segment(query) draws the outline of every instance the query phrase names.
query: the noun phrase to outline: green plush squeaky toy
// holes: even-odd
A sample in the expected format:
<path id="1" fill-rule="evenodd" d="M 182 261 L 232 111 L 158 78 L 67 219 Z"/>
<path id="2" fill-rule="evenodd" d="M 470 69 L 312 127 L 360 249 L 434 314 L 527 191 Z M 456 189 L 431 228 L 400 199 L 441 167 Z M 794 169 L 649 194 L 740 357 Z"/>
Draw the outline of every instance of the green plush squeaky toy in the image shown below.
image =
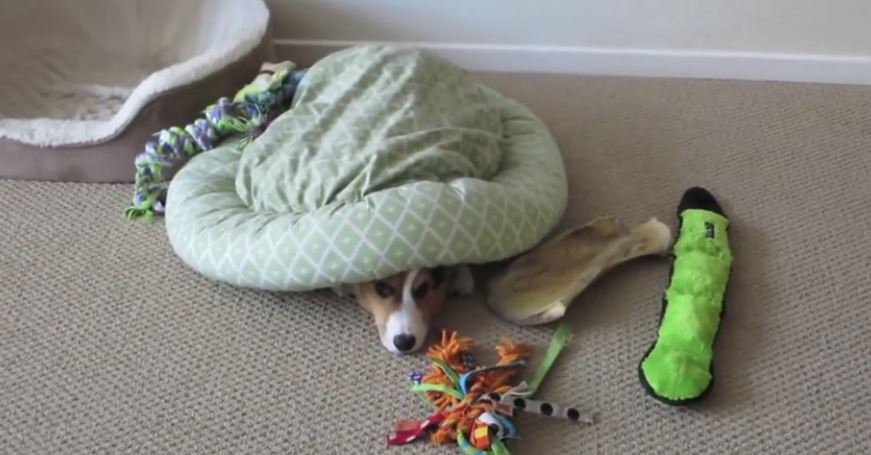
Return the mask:
<path id="1" fill-rule="evenodd" d="M 710 388 L 713 381 L 712 361 L 714 344 L 724 307 L 724 300 L 733 260 L 727 230 L 729 223 L 716 199 L 704 188 L 691 188 L 685 192 L 679 206 L 680 231 L 673 249 L 673 260 L 670 281 L 663 298 L 663 306 L 657 338 L 640 363 L 639 371 L 641 382 L 652 396 L 665 403 L 673 405 L 685 404 L 701 399 Z"/>

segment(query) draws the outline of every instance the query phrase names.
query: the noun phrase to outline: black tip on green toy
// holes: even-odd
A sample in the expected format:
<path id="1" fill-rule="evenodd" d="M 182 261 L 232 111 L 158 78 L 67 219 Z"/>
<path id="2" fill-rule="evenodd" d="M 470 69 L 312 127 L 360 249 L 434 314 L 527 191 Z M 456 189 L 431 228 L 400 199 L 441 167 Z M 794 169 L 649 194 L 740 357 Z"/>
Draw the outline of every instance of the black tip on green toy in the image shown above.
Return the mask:
<path id="1" fill-rule="evenodd" d="M 678 209 L 678 216 L 686 209 L 696 209 L 705 210 L 716 213 L 725 217 L 725 214 L 714 196 L 706 189 L 699 187 L 694 187 L 687 190 L 684 194 L 680 202 Z"/>

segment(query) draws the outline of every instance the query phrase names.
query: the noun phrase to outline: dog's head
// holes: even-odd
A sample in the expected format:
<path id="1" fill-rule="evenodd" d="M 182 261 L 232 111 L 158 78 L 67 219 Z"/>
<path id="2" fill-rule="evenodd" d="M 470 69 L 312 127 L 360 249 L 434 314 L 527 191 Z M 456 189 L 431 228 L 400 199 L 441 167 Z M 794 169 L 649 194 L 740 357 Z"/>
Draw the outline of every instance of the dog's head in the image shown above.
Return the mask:
<path id="1" fill-rule="evenodd" d="M 431 318 L 439 309 L 447 298 L 448 292 L 446 269 L 442 267 L 423 269 L 397 274 L 382 280 L 371 281 L 358 285 L 356 292 L 358 301 L 373 314 L 381 342 L 388 351 L 395 353 L 411 353 L 421 348 L 427 336 Z"/>

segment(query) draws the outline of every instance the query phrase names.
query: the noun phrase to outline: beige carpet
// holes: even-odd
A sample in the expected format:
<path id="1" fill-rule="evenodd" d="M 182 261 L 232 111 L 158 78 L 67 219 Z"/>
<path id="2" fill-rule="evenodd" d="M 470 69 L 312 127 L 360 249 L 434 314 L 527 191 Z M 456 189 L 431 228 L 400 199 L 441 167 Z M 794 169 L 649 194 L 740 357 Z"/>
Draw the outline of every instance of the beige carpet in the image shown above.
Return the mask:
<path id="1" fill-rule="evenodd" d="M 668 269 L 666 261 L 645 260 L 613 272 L 583 295 L 567 317 L 578 333 L 541 391 L 541 397 L 600 411 L 600 422 L 588 428 L 537 418 L 520 418 L 515 454 L 780 453 L 871 453 L 871 221 L 871 89 L 780 84 L 505 75 L 485 75 L 483 79 L 526 103 L 550 125 L 565 154 L 572 187 L 567 226 L 604 214 L 616 214 L 633 223 L 655 215 L 675 225 L 673 211 L 684 188 L 704 184 L 717 193 L 733 220 L 732 237 L 736 259 L 727 312 L 716 350 L 716 385 L 708 400 L 688 410 L 667 407 L 647 397 L 637 379 L 637 363 L 653 339 Z M 428 363 L 420 357 L 393 358 L 382 350 L 365 312 L 328 294 L 280 295 L 241 290 L 207 281 L 181 265 L 170 250 L 161 226 L 127 222 L 120 215 L 129 195 L 129 187 L 0 181 L 0 453 L 343 453 L 459 453 L 424 445 L 386 450 L 384 436 L 394 418 L 425 416 L 424 404 L 407 392 L 407 372 Z M 474 300 L 453 305 L 442 322 L 477 338 L 485 351 L 503 334 L 543 347 L 552 328 L 518 329 L 496 320 Z"/>

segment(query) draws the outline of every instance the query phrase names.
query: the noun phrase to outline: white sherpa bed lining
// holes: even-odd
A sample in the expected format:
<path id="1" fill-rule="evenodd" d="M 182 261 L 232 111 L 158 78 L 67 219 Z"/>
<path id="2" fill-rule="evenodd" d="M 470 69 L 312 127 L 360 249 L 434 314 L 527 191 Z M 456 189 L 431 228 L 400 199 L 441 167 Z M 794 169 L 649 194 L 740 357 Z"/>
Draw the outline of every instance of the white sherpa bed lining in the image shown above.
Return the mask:
<path id="1" fill-rule="evenodd" d="M 0 137 L 37 146 L 48 147 L 93 144 L 109 140 L 124 130 L 144 105 L 168 90 L 200 80 L 222 69 L 254 50 L 265 38 L 270 14 L 262 0 L 94 0 L 72 2 L 52 0 L 0 0 Z"/>

